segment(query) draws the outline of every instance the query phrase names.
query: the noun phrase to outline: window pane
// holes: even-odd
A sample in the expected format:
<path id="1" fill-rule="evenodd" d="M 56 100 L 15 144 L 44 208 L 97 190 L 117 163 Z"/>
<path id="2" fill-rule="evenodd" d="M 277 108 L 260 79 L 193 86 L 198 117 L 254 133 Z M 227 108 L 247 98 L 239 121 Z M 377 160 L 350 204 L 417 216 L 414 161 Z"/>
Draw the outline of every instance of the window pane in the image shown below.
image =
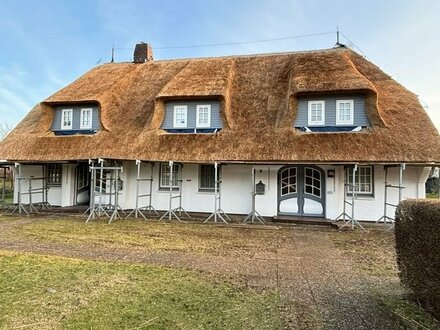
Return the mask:
<path id="1" fill-rule="evenodd" d="M 169 188 L 170 186 L 170 168 L 168 164 L 162 163 L 160 169 L 160 187 L 163 188 Z M 181 167 L 178 165 L 174 164 L 173 167 L 173 180 L 172 184 L 173 188 L 178 188 L 179 186 L 179 180 L 181 180 Z"/>
<path id="2" fill-rule="evenodd" d="M 62 174 L 62 168 L 61 164 L 49 164 L 47 167 L 47 183 L 50 185 L 59 185 L 61 184 Z"/>
<path id="3" fill-rule="evenodd" d="M 372 166 L 359 166 L 356 173 L 355 182 L 355 190 L 359 193 L 363 193 L 367 194 L 373 192 L 373 185 Z M 347 176 L 349 185 L 350 185 L 348 191 L 352 192 L 353 177 L 352 173 L 352 169 L 346 169 L 349 171 Z"/>
<path id="4" fill-rule="evenodd" d="M 72 123 L 72 112 L 71 110 L 67 110 L 62 112 L 63 118 L 63 127 L 71 127 Z"/>
<path id="5" fill-rule="evenodd" d="M 283 196 L 290 193 L 296 193 L 296 168 L 286 168 L 288 169 L 284 169 L 281 173 L 281 195 Z"/>
<path id="6" fill-rule="evenodd" d="M 186 125 L 186 108 L 184 107 L 176 107 L 175 106 L 174 111 L 175 126 L 180 127 L 185 127 Z"/>
<path id="7" fill-rule="evenodd" d="M 214 165 L 201 165 L 200 168 L 200 189 L 205 190 L 214 190 L 215 186 L 215 169 Z"/>

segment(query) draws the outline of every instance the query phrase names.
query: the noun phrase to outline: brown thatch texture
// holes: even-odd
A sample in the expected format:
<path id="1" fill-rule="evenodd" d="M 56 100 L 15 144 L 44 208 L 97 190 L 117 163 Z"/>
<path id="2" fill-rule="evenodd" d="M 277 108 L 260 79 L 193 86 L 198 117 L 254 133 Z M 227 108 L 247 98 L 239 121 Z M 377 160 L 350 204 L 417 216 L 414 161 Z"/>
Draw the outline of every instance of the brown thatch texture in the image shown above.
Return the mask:
<path id="1" fill-rule="evenodd" d="M 98 158 L 192 161 L 196 162 L 217 161 L 312 161 L 417 162 L 440 162 L 440 141 L 439 134 L 414 94 L 408 91 L 375 66 L 351 50 L 339 48 L 321 51 L 268 55 L 169 61 L 154 61 L 141 64 L 123 63 L 102 65 L 92 70 L 33 109 L 10 135 L 0 145 L 0 159 L 19 160 L 68 160 Z M 296 96 L 311 93 L 333 93 L 350 91 L 365 92 L 367 113 L 374 128 L 366 132 L 352 133 L 300 133 L 292 128 L 296 112 Z M 216 135 L 166 134 L 159 128 L 163 118 L 163 101 L 172 98 L 208 97 L 220 97 L 222 105 L 222 117 L 225 121 L 225 129 Z M 92 136 L 78 136 L 56 137 L 50 131 L 54 104 L 95 100 L 101 105 L 102 131 Z"/>
<path id="2" fill-rule="evenodd" d="M 173 98 L 181 96 L 213 96 L 224 95 L 228 87 L 230 74 L 233 64 L 233 60 L 228 58 L 220 58 L 216 59 L 202 59 L 187 61 L 185 67 L 170 81 L 166 85 L 157 96 L 160 97 L 171 97 Z M 208 80 L 205 73 L 209 72 L 209 78 Z"/>

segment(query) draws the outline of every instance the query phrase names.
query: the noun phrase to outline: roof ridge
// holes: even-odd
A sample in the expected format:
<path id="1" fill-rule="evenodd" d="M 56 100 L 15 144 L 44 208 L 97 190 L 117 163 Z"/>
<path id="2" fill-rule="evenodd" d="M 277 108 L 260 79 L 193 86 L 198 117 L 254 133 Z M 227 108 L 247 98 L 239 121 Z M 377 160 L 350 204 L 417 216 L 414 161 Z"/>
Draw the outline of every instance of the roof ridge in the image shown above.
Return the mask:
<path id="1" fill-rule="evenodd" d="M 262 57 L 290 55 L 302 54 L 319 53 L 325 53 L 337 51 L 346 51 L 357 52 L 347 47 L 333 47 L 331 48 L 327 48 L 311 50 L 286 51 L 282 52 L 259 53 L 245 54 L 226 55 L 222 56 L 190 57 L 180 58 L 162 59 L 150 61 L 141 64 L 145 65 L 163 62 L 178 61 L 197 61 L 213 59 L 226 59 L 249 58 Z M 109 62 L 104 64 L 128 64 L 133 62 L 119 62 L 115 63 Z"/>

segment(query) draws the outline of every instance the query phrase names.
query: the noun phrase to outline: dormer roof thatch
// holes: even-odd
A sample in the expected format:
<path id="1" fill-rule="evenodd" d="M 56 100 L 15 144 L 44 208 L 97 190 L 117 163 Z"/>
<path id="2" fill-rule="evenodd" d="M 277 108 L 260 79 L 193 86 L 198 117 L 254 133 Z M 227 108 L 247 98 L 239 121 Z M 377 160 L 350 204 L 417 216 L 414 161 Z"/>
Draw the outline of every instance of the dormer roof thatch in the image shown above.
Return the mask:
<path id="1" fill-rule="evenodd" d="M 212 58 L 151 61 L 140 64 L 130 63 L 109 63 L 94 68 L 72 83 L 33 108 L 0 145 L 0 159 L 15 161 L 59 161 L 103 158 L 112 159 L 170 160 L 188 162 L 232 161 L 255 162 L 379 162 L 440 163 L 440 136 L 415 95 L 410 92 L 366 59 L 349 49 L 343 47 L 317 51 Z M 296 98 L 304 95 L 351 92 L 365 94 L 367 114 L 372 128 L 354 133 L 303 133 L 292 128 L 296 113 Z M 212 98 L 221 100 L 224 129 L 215 134 L 168 134 L 160 129 L 164 108 L 163 103 L 168 99 L 195 98 Z M 98 102 L 101 108 L 101 130 L 94 135 L 56 136 L 50 129 L 54 114 L 53 105 Z"/>

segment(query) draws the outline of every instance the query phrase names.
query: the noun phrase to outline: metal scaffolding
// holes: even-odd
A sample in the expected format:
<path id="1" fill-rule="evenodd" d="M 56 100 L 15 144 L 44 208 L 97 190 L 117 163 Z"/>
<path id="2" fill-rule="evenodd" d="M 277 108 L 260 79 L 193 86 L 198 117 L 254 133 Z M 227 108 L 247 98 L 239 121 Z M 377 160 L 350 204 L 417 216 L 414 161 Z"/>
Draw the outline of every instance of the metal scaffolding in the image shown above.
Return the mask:
<path id="1" fill-rule="evenodd" d="M 189 214 L 186 212 L 182 206 L 182 184 L 183 180 L 180 178 L 174 178 L 173 172 L 174 162 L 169 160 L 169 206 L 168 210 L 160 219 L 160 220 L 168 218 L 168 220 L 172 220 L 173 216 L 176 219 L 181 222 L 182 213 L 188 218 L 190 218 Z M 178 207 L 173 209 L 173 202 L 174 198 L 178 200 Z M 177 188 L 177 193 L 174 193 L 176 186 Z"/>
<path id="2" fill-rule="evenodd" d="M 245 218 L 243 222 L 244 223 L 248 222 L 254 223 L 259 222 L 263 224 L 265 223 L 263 218 L 258 212 L 256 209 L 256 194 L 257 196 L 256 187 L 256 169 L 252 167 L 252 190 L 251 194 L 252 200 L 252 210 Z"/>
<path id="3" fill-rule="evenodd" d="M 364 231 L 364 227 L 356 220 L 355 215 L 355 200 L 357 199 L 357 195 L 356 174 L 358 169 L 358 165 L 354 165 L 352 169 L 352 182 L 349 182 L 348 177 L 344 170 L 344 196 L 343 209 L 343 213 L 336 218 L 336 221 L 341 219 L 345 222 L 341 229 L 347 226 L 351 225 L 351 229 L 354 229 L 356 225 Z M 351 215 L 347 215 L 347 206 L 351 208 Z M 351 196 L 348 195 L 351 190 Z"/>
<path id="4" fill-rule="evenodd" d="M 219 165 L 216 161 L 214 164 L 215 178 L 214 199 L 214 212 L 203 222 L 205 223 L 212 219 L 216 223 L 217 223 L 219 218 L 222 221 L 227 224 L 231 220 L 229 216 L 222 210 L 221 205 L 221 182 L 222 182 L 219 176 Z"/>
<path id="5" fill-rule="evenodd" d="M 134 213 L 135 218 L 138 218 L 138 215 L 141 215 L 147 221 L 145 214 L 147 211 L 150 217 L 153 212 L 156 216 L 160 216 L 156 209 L 152 205 L 153 182 L 154 168 L 154 163 L 149 161 L 150 169 L 150 178 L 142 178 L 141 175 L 142 161 L 136 160 L 137 169 L 136 192 L 136 203 L 135 207 L 127 216 L 127 218 L 131 216 Z M 145 206 L 140 206 L 140 200 L 146 198 L 149 204 Z M 140 193 L 141 185 L 147 187 L 148 193 Z"/>
<path id="6" fill-rule="evenodd" d="M 3 208 L 7 206 L 6 203 L 6 191 L 7 173 L 8 167 L 0 166 L 0 208 Z"/>
<path id="7" fill-rule="evenodd" d="M 7 171 L 9 168 L 10 167 L 2 166 L 0 168 L 1 172 L 0 177 L 1 182 L 0 191 L 0 208 L 7 208 L 6 197 L 6 191 L 7 175 Z"/>
<path id="8" fill-rule="evenodd" d="M 375 223 L 383 222 L 385 227 L 388 221 L 393 228 L 395 219 L 388 215 L 388 207 L 397 208 L 398 204 L 402 201 L 402 191 L 406 187 L 402 186 L 403 182 L 403 172 L 406 168 L 406 164 L 399 164 L 399 180 L 398 185 L 388 184 L 388 167 L 396 167 L 396 165 L 384 165 L 384 200 L 383 215 Z M 389 198 L 389 189 L 398 189 L 398 200 L 397 204 L 390 203 L 388 200 Z"/>
<path id="9" fill-rule="evenodd" d="M 20 214 L 24 213 L 28 215 L 31 213 L 41 213 L 38 211 L 45 210 L 50 210 L 51 206 L 48 200 L 48 192 L 49 188 L 47 182 L 48 178 L 46 176 L 40 177 L 22 177 L 22 168 L 20 163 L 15 163 L 16 173 L 15 177 L 17 190 L 17 205 L 9 211 L 8 210 L 7 214 L 12 214 L 16 213 Z M 23 203 L 23 197 L 27 195 L 28 203 Z M 45 165 L 42 165 L 42 173 L 45 174 Z M 24 191 L 22 185 L 27 185 L 27 189 Z M 40 196 L 40 201 L 36 201 L 36 196 Z M 42 182 L 39 184 L 35 185 L 35 182 Z"/>
<path id="10" fill-rule="evenodd" d="M 98 159 L 99 166 L 95 166 L 94 162 L 91 162 L 90 168 L 92 181 L 90 207 L 89 209 L 90 213 L 86 221 L 86 223 L 93 219 L 100 219 L 103 215 L 109 219 L 109 223 L 117 219 L 122 219 L 121 214 L 125 215 L 125 213 L 119 204 L 119 199 L 120 191 L 122 188 L 122 182 L 120 179 L 120 175 L 123 171 L 123 166 L 118 166 L 104 165 L 105 161 L 104 159 Z M 98 198 L 98 203 L 96 203 L 96 198 Z"/>

